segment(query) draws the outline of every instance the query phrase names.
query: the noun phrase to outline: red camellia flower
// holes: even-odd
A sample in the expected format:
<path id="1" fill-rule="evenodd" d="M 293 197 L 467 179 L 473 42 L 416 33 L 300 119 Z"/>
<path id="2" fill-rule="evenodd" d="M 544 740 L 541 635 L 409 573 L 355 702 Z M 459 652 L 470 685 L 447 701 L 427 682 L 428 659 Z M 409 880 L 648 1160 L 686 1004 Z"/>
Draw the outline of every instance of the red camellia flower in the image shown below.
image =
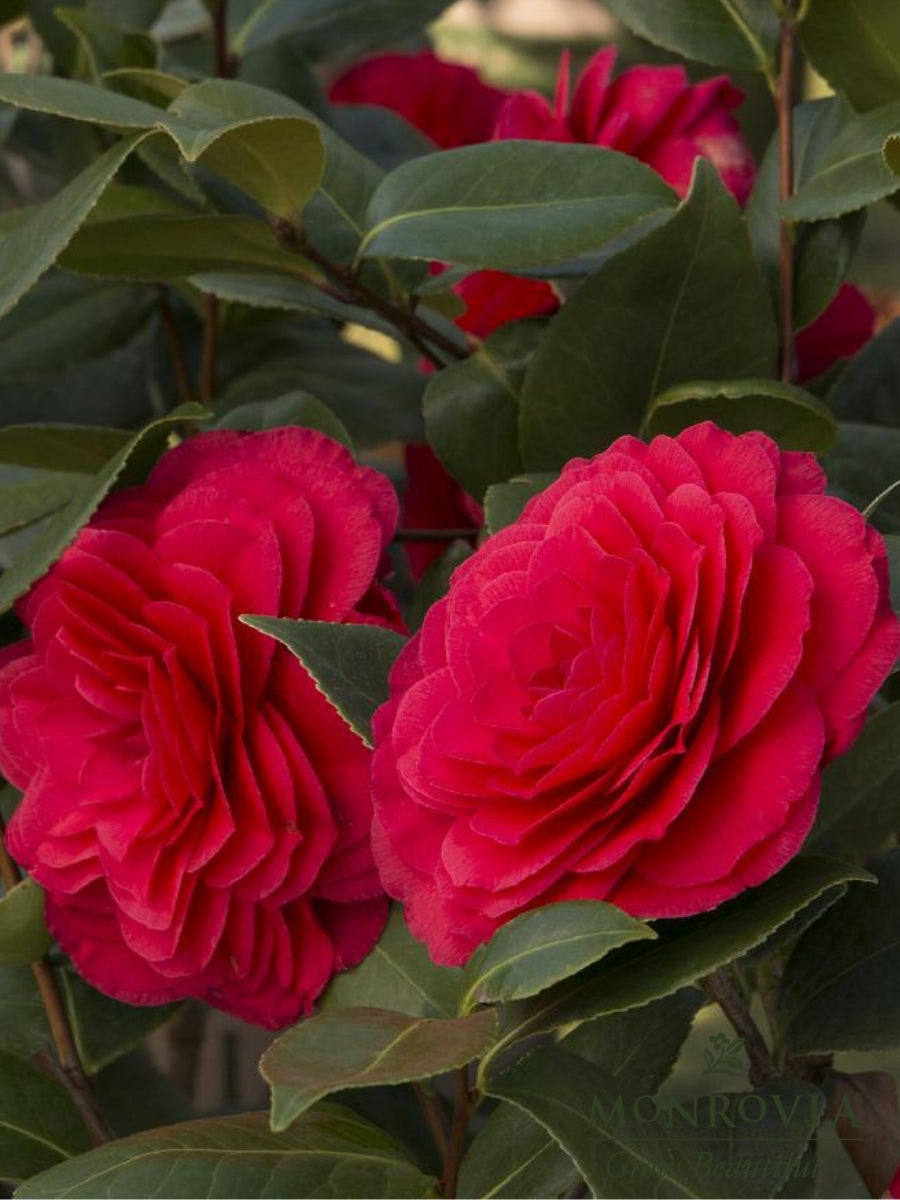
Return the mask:
<path id="1" fill-rule="evenodd" d="M 399 114 L 441 148 L 448 149 L 490 140 L 498 113 L 509 94 L 488 84 L 472 69 L 464 65 L 443 61 L 430 51 L 417 54 L 389 54 L 373 57 L 353 67 L 335 81 L 330 88 L 330 99 L 337 103 L 380 105 Z"/>
<path id="2" fill-rule="evenodd" d="M 198 435 L 163 457 L 145 484 L 114 494 L 19 607 L 31 639 L 3 652 L 0 668 L 0 769 L 25 795 L 7 831 L 10 851 L 46 890 L 48 925 L 81 974 L 101 991 L 136 1005 L 194 996 L 257 1024 L 277 1028 L 307 1011 L 333 973 L 366 956 L 384 924 L 386 909 L 370 850 L 369 753 L 320 694 L 299 662 L 278 643 L 237 621 L 242 613 L 399 625 L 387 596 L 373 581 L 396 520 L 396 497 L 382 475 L 358 466 L 342 446 L 315 431 L 287 428 L 251 434 L 221 432 Z"/>
<path id="3" fill-rule="evenodd" d="M 454 573 L 448 595 L 434 606 L 393 667 L 390 700 L 376 714 L 374 845 L 386 890 L 403 902 L 411 928 L 439 963 L 458 964 L 513 915 L 553 900 L 606 899 L 639 917 L 678 917 L 706 910 L 767 879 L 797 852 L 815 818 L 822 765 L 851 744 L 900 647 L 900 627 L 890 608 L 884 543 L 856 509 L 824 494 L 825 478 L 811 454 L 783 453 L 763 434 L 732 435 L 708 423 L 648 444 L 625 436 L 591 461 L 577 460 L 507 528 L 492 537 Z"/>
<path id="4" fill-rule="evenodd" d="M 844 284 L 828 307 L 812 324 L 798 333 L 795 346 L 796 354 L 797 378 L 802 383 L 822 374 L 838 361 L 852 357 L 871 339 L 875 332 L 876 312 L 868 299 L 856 286 Z"/>
<path id="5" fill-rule="evenodd" d="M 634 67 L 612 80 L 618 50 L 611 46 L 595 54 L 581 74 L 569 104 L 569 54 L 563 56 L 554 108 L 538 92 L 519 92 L 506 103 L 498 117 L 494 136 L 502 139 L 515 138 L 596 144 L 630 154 L 651 166 L 682 196 L 688 192 L 696 157 L 705 157 L 715 166 L 726 186 L 742 204 L 750 194 L 755 176 L 755 163 L 733 114 L 743 96 L 724 75 L 692 86 L 683 67 Z"/>

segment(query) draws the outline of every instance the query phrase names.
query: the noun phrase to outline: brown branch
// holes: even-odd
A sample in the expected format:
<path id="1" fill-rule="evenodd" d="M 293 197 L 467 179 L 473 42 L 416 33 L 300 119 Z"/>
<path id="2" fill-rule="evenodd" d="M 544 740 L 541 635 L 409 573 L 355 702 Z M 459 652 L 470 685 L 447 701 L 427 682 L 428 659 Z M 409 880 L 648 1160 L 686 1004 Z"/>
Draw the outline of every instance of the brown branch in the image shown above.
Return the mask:
<path id="1" fill-rule="evenodd" d="M 199 391 L 202 401 L 209 406 L 213 404 L 216 396 L 217 384 L 218 309 L 218 298 L 208 293 L 204 298 L 203 342 L 199 384 Z"/>
<path id="2" fill-rule="evenodd" d="M 442 367 L 446 364 L 434 351 L 439 350 L 452 360 L 463 360 L 469 357 L 470 351 L 462 348 L 410 309 L 393 303 L 367 286 L 352 269 L 333 262 L 311 245 L 290 222 L 280 217 L 270 216 L 270 224 L 281 247 L 288 252 L 302 256 L 319 269 L 326 278 L 339 287 L 339 294 L 325 287 L 317 280 L 310 278 L 309 282 L 346 303 L 355 303 L 372 310 L 390 323 L 436 366 Z"/>
<path id="3" fill-rule="evenodd" d="M 469 1087 L 468 1066 L 459 1069 L 456 1074 L 456 1082 L 454 1112 L 448 1153 L 444 1161 L 444 1169 L 441 1181 L 441 1193 L 445 1200 L 453 1200 L 457 1191 L 459 1172 L 464 1152 L 466 1136 L 471 1110 L 471 1097 Z"/>
<path id="4" fill-rule="evenodd" d="M 98 1106 L 79 1056 L 66 1009 L 53 970 L 45 958 L 32 964 L 32 969 L 46 1015 L 56 1055 L 56 1060 L 42 1053 L 36 1056 L 39 1065 L 65 1087 L 78 1110 L 94 1146 L 99 1146 L 112 1139 L 114 1135 Z M 5 823 L 0 815 L 0 879 L 8 891 L 21 882 L 21 873 L 7 850 L 5 842 Z"/>
<path id="5" fill-rule="evenodd" d="M 227 0 L 219 0 L 213 12 L 213 36 L 215 60 L 215 73 L 218 78 L 231 78 L 235 72 L 236 62 L 229 54 L 227 40 Z"/>
<path id="6" fill-rule="evenodd" d="M 794 76 L 797 26 L 796 4 L 788 1 L 781 25 L 779 74 L 777 90 L 777 110 L 779 141 L 780 181 L 779 192 L 782 206 L 792 198 L 794 183 L 793 106 L 793 80 Z M 779 265 L 780 287 L 781 363 L 781 379 L 791 383 L 794 369 L 794 233 L 792 220 L 783 214 L 780 220 L 780 242 Z"/>
<path id="7" fill-rule="evenodd" d="M 729 969 L 724 966 L 703 979 L 702 984 L 707 993 L 719 1006 L 736 1032 L 743 1040 L 750 1064 L 750 1083 L 757 1088 L 779 1074 L 767 1045 L 758 1027 L 753 1019 Z"/>
<path id="8" fill-rule="evenodd" d="M 159 311 L 169 346 L 171 363 L 178 393 L 180 404 L 190 403 L 195 399 L 187 363 L 182 337 L 169 301 L 166 289 L 163 285 L 159 285 Z"/>
<path id="9" fill-rule="evenodd" d="M 442 1105 L 438 1097 L 421 1083 L 413 1083 L 413 1091 L 419 1104 L 435 1145 L 442 1161 L 446 1162 L 450 1149 L 450 1132 Z"/>

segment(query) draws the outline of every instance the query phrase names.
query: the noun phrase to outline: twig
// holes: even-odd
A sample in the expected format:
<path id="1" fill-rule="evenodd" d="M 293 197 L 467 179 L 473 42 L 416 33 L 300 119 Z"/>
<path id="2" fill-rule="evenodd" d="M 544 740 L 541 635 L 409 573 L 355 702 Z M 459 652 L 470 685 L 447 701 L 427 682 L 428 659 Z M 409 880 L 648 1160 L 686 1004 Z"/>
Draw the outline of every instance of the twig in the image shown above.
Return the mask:
<path id="1" fill-rule="evenodd" d="M 444 1161 L 444 1170 L 441 1182 L 441 1193 L 445 1200 L 452 1200 L 456 1195 L 460 1165 L 462 1161 L 471 1108 L 471 1099 L 469 1085 L 468 1067 L 461 1067 L 456 1074 L 456 1082 L 454 1112 L 448 1153 Z"/>
<path id="2" fill-rule="evenodd" d="M 326 278 L 339 286 L 343 295 L 338 293 L 336 298 L 346 302 L 357 303 L 372 310 L 387 320 L 421 352 L 437 366 L 445 366 L 444 361 L 433 352 L 438 349 L 451 359 L 463 360 L 469 357 L 470 351 L 462 348 L 410 309 L 397 305 L 381 296 L 361 281 L 352 269 L 333 262 L 311 245 L 290 222 L 282 218 L 270 216 L 270 224 L 281 247 L 290 253 L 300 255 L 319 268 Z M 310 279 L 314 286 L 323 287 L 317 280 Z M 335 297 L 335 292 L 329 288 L 329 294 Z"/>
<path id="3" fill-rule="evenodd" d="M 159 285 L 159 307 L 160 315 L 169 345 L 171 362 L 180 404 L 190 403 L 195 399 L 188 369 L 182 338 L 169 301 L 166 289 L 163 285 Z"/>
<path id="4" fill-rule="evenodd" d="M 413 1090 L 441 1159 L 445 1163 L 450 1152 L 450 1132 L 442 1105 L 439 1099 L 435 1094 L 420 1083 L 413 1083 Z"/>
<path id="5" fill-rule="evenodd" d="M 211 406 L 215 399 L 217 387 L 218 306 L 218 298 L 208 293 L 204 298 L 203 342 L 199 386 L 200 397 L 206 405 Z"/>
<path id="6" fill-rule="evenodd" d="M 757 1088 L 779 1074 L 768 1047 L 745 1002 L 728 968 L 721 968 L 702 980 L 703 986 L 707 993 L 719 1006 L 738 1035 L 743 1038 L 750 1064 L 750 1083 Z"/>
<path id="7" fill-rule="evenodd" d="M 793 82 L 795 59 L 797 20 L 796 4 L 788 0 L 781 23 L 779 74 L 777 93 L 777 107 L 780 165 L 780 199 L 783 206 L 792 198 L 794 183 L 793 110 Z M 781 361 L 781 379 L 786 382 L 792 381 L 794 366 L 794 332 L 793 319 L 794 297 L 794 233 L 792 220 L 783 214 L 780 220 L 780 248 L 779 263 L 780 285 Z"/>
<path id="8" fill-rule="evenodd" d="M 233 58 L 229 55 L 227 41 L 227 0 L 219 0 L 213 12 L 213 35 L 215 58 L 215 74 L 221 78 L 230 78 L 234 74 L 235 64 Z"/>
<path id="9" fill-rule="evenodd" d="M 56 1060 L 42 1054 L 37 1056 L 38 1063 L 65 1087 L 77 1108 L 94 1146 L 99 1146 L 115 1137 L 98 1106 L 80 1059 L 65 1006 L 50 964 L 45 958 L 32 964 L 32 969 L 46 1015 L 55 1050 Z M 21 882 L 21 874 L 5 845 L 5 823 L 0 815 L 0 879 L 8 891 Z"/>

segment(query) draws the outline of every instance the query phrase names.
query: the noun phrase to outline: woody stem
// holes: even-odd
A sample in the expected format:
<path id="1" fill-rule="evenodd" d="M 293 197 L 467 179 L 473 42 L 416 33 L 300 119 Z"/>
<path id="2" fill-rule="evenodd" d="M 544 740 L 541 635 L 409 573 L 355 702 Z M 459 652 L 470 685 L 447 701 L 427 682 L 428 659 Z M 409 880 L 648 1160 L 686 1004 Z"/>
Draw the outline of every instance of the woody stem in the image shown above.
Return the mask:
<path id="1" fill-rule="evenodd" d="M 779 1074 L 767 1044 L 753 1018 L 729 968 L 723 966 L 701 981 L 705 991 L 719 1006 L 736 1032 L 743 1040 L 750 1064 L 750 1083 L 757 1088 Z"/>

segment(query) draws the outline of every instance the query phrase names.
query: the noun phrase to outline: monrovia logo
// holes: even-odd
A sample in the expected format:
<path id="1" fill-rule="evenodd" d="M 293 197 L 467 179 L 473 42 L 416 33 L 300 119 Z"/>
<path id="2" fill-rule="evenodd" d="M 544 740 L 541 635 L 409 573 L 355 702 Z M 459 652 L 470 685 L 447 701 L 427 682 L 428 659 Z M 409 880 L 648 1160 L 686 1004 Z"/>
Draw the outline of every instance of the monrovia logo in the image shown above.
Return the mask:
<path id="1" fill-rule="evenodd" d="M 754 1126 L 774 1116 L 779 1127 L 788 1130 L 794 1120 L 813 1118 L 815 1124 L 818 1118 L 820 1098 L 815 1092 L 780 1094 L 776 1091 L 766 1092 L 756 1091 L 737 1095 L 719 1094 L 696 1096 L 688 1100 L 666 1102 L 652 1094 L 640 1095 L 628 1101 L 621 1095 L 603 1101 L 595 1094 L 590 1115 L 594 1126 L 605 1132 L 629 1126 L 634 1138 L 634 1123 L 647 1124 L 660 1122 L 666 1128 L 688 1133 L 692 1130 L 737 1129 L 741 1126 Z M 843 1119 L 855 1128 L 861 1127 L 849 1097 L 844 1096 L 833 1121 Z"/>
<path id="2" fill-rule="evenodd" d="M 706 1065 L 702 1074 L 724 1074 L 732 1076 L 740 1075 L 743 1071 L 743 1064 L 740 1055 L 744 1045 L 744 1038 L 738 1038 L 731 1039 L 725 1033 L 716 1033 L 709 1038 L 709 1045 L 704 1051 L 704 1058 Z"/>

